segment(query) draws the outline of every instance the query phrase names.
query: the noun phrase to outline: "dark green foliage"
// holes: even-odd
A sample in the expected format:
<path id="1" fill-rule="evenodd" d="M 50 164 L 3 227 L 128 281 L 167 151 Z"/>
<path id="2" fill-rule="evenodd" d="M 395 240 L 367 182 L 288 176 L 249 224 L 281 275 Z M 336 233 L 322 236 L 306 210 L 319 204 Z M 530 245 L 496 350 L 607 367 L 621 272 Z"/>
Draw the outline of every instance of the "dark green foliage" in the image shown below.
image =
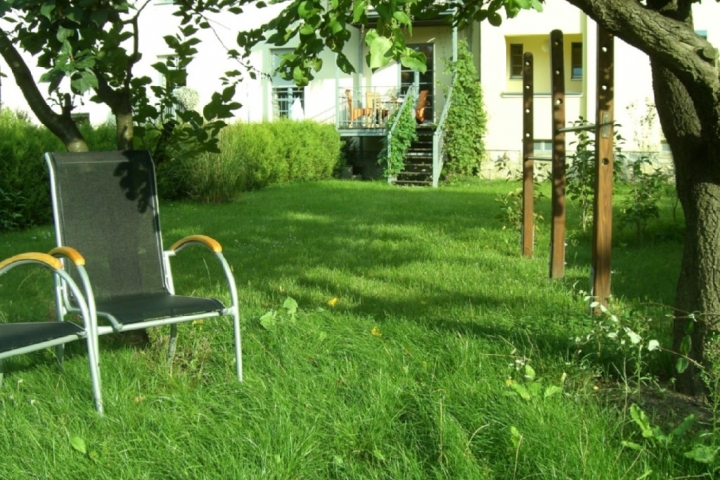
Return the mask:
<path id="1" fill-rule="evenodd" d="M 649 223 L 659 218 L 660 214 L 659 205 L 664 196 L 670 197 L 672 193 L 670 175 L 661 169 L 653 166 L 657 155 L 646 154 L 630 164 L 632 175 L 627 184 L 630 190 L 627 198 L 622 202 L 619 223 L 620 227 L 634 227 L 638 238 L 642 238 L 645 234 Z"/>
<path id="2" fill-rule="evenodd" d="M 0 231 L 7 231 L 50 222 L 51 216 L 48 175 L 42 156 L 44 152 L 51 150 L 64 150 L 63 145 L 46 129 L 34 125 L 24 116 L 5 109 L 0 112 L 0 195 Z"/>
<path id="3" fill-rule="evenodd" d="M 449 70 L 456 75 L 455 84 L 453 88 L 450 108 L 445 124 L 445 135 L 444 144 L 448 159 L 444 169 L 446 174 L 453 175 L 472 175 L 478 172 L 485 153 L 485 147 L 483 138 L 486 132 L 487 116 L 484 104 L 482 90 L 474 63 L 472 54 L 468 49 L 466 40 L 461 40 L 458 44 L 458 61 L 449 65 Z"/>
<path id="4" fill-rule="evenodd" d="M 261 189 L 271 184 L 293 181 L 309 181 L 331 178 L 341 158 L 341 140 L 333 126 L 309 121 L 285 121 L 257 123 L 237 123 L 224 128 L 220 134 L 220 154 L 206 153 L 193 156 L 182 157 L 160 164 L 158 168 L 158 180 L 160 196 L 169 199 L 187 198 L 204 202 L 216 203 L 230 201 L 243 191 Z"/>

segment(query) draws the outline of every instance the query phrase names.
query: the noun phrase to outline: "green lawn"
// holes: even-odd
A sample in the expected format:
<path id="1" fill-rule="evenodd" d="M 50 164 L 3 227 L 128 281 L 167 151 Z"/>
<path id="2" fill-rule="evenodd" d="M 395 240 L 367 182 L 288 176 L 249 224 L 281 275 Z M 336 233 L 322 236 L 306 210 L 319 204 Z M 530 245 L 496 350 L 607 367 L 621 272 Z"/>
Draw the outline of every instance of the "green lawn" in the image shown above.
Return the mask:
<path id="1" fill-rule="evenodd" d="M 221 241 L 238 283 L 242 312 L 245 383 L 234 380 L 231 322 L 226 319 L 181 325 L 177 356 L 171 370 L 163 364 L 167 329 L 151 330 L 152 346 L 140 350 L 108 337 L 101 338 L 101 369 L 106 416 L 94 413 L 84 344 L 69 344 L 64 372 L 59 372 L 50 351 L 10 359 L 0 397 L 0 476 L 4 479 L 49 478 L 165 479 L 232 478 L 292 479 L 427 478 L 470 479 L 635 479 L 652 469 L 651 479 L 706 474 L 704 467 L 683 457 L 681 449 L 648 448 L 638 451 L 622 446 L 623 439 L 645 445 L 623 407 L 621 360 L 615 352 L 576 345 L 592 328 L 587 301 L 590 249 L 587 235 L 573 234 L 568 242 L 566 279 L 548 280 L 548 220 L 538 232 L 535 259 L 520 258 L 519 233 L 501 228 L 495 196 L 510 189 L 509 184 L 484 182 L 433 189 L 390 187 L 382 183 L 328 181 L 278 186 L 247 194 L 232 205 L 162 204 L 162 219 L 166 244 L 190 233 L 204 233 Z M 655 320 L 646 334 L 668 345 L 668 309 L 650 304 L 672 304 L 680 257 L 679 226 L 672 222 L 668 203 L 661 221 L 644 241 L 619 231 L 613 253 L 614 310 L 634 307 Z M 16 269 L 0 279 L 0 318 L 52 318 L 50 283 L 39 270 Z M 219 266 L 199 249 L 188 249 L 173 260 L 177 292 L 224 296 Z M 25 250 L 46 251 L 54 245 L 50 227 L 0 235 L 0 259 Z M 648 359 L 653 372 L 665 374 L 667 362 L 661 357 Z M 289 296 L 300 305 L 295 316 L 282 307 Z M 537 208 L 550 216 L 546 200 Z M 82 438 L 87 453 L 75 447 Z"/>

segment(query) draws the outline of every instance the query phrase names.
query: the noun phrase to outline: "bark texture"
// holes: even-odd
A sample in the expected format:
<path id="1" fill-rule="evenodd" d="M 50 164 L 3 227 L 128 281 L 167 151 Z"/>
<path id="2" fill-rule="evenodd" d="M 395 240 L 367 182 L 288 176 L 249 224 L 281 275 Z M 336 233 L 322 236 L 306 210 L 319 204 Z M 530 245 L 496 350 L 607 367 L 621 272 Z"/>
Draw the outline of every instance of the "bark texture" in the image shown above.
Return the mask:
<path id="1" fill-rule="evenodd" d="M 718 52 L 707 42 L 694 33 L 690 0 L 648 0 L 645 5 L 629 0 L 567 0 L 619 38 L 647 53 L 651 61 L 656 106 L 664 133 L 673 153 L 677 191 L 686 219 L 683 256 L 676 297 L 676 317 L 673 328 L 673 348 L 677 352 L 688 331 L 688 323 L 692 321 L 690 359 L 704 365 L 703 344 L 705 333 L 710 329 L 717 330 L 720 311 L 720 79 L 718 72 Z M 695 365 L 678 377 L 678 389 L 689 394 L 699 394 L 702 390 Z"/>

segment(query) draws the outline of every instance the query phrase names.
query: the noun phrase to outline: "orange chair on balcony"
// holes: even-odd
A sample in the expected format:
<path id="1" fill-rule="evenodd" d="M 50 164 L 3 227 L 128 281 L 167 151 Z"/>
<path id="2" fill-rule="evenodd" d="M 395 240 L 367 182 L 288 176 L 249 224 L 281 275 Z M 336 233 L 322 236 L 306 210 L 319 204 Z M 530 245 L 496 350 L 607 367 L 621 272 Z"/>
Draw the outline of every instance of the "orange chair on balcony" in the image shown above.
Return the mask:
<path id="1" fill-rule="evenodd" d="M 427 105 L 429 90 L 421 90 L 419 93 L 418 98 L 415 109 L 416 113 L 416 120 L 418 124 L 423 124 L 425 120 L 425 109 Z"/>
<path id="2" fill-rule="evenodd" d="M 348 107 L 348 112 L 349 124 L 353 124 L 359 119 L 363 117 L 371 115 L 372 111 L 372 108 L 355 107 L 353 106 L 352 93 L 351 89 L 346 89 L 345 91 Z"/>

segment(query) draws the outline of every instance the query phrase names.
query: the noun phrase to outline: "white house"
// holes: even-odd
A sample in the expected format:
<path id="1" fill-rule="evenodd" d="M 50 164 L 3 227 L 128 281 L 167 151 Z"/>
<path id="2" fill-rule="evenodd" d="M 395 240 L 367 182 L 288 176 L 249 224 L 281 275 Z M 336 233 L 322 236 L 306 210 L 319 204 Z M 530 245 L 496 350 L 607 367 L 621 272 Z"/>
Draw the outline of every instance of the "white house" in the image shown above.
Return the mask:
<path id="1" fill-rule="evenodd" d="M 428 90 L 423 119 L 428 124 L 436 124 L 446 103 L 445 94 L 438 84 L 449 84 L 451 80 L 444 66 L 452 57 L 456 38 L 466 38 L 474 55 L 489 117 L 486 145 L 491 159 L 504 155 L 519 164 L 522 133 L 522 103 L 521 80 L 518 76 L 518 60 L 524 52 L 533 52 L 535 67 L 535 127 L 536 149 L 541 151 L 549 147 L 551 123 L 549 34 L 554 29 L 562 30 L 564 35 L 566 74 L 566 118 L 570 121 L 583 117 L 592 121 L 595 113 L 596 24 L 582 12 L 563 0 L 546 0 L 544 12 L 524 11 L 517 18 L 504 21 L 500 27 L 476 23 L 457 33 L 443 21 L 418 23 L 407 43 L 425 52 L 428 59 L 428 72 L 419 76 L 419 90 Z M 394 62 L 373 72 L 363 63 L 367 50 L 363 40 L 364 28 L 352 26 L 346 52 L 357 72 L 351 75 L 342 73 L 335 65 L 335 55 L 330 52 L 323 53 L 323 68 L 306 88 L 300 89 L 273 72 L 286 48 L 277 49 L 269 45 L 261 45 L 254 49 L 249 60 L 252 68 L 265 74 L 253 79 L 246 75 L 235 97 L 243 106 L 237 113 L 237 121 L 253 122 L 291 116 L 334 123 L 360 156 L 373 159 L 379 149 L 388 113 L 401 105 L 409 88 L 417 77 Z M 643 53 L 616 38 L 615 51 L 615 118 L 627 142 L 623 149 L 666 151 L 657 122 L 641 124 L 653 102 L 649 61 Z M 258 26 L 278 14 L 283 5 L 272 5 L 262 9 L 246 8 L 243 14 L 210 17 L 212 31 L 204 31 L 198 54 L 187 70 L 187 86 L 199 92 L 200 106 L 208 102 L 212 93 L 222 88 L 220 79 L 227 71 L 245 68 L 226 57 L 226 49 L 235 47 L 236 32 Z M 174 8 L 171 0 L 156 0 L 140 17 L 140 50 L 143 56 L 135 71 L 137 75 L 148 75 L 159 83 L 165 81 L 150 65 L 172 54 L 162 37 L 174 32 L 178 20 L 171 14 Z M 720 4 L 707 1 L 694 5 L 696 30 L 716 45 L 720 45 Z M 24 110 L 28 108 L 12 76 L 8 74 L 0 86 L 0 101 L 3 107 Z M 106 107 L 84 100 L 75 111 L 86 114 L 94 125 L 107 121 L 110 113 Z M 10 73 L 0 58 L 0 72 Z"/>

